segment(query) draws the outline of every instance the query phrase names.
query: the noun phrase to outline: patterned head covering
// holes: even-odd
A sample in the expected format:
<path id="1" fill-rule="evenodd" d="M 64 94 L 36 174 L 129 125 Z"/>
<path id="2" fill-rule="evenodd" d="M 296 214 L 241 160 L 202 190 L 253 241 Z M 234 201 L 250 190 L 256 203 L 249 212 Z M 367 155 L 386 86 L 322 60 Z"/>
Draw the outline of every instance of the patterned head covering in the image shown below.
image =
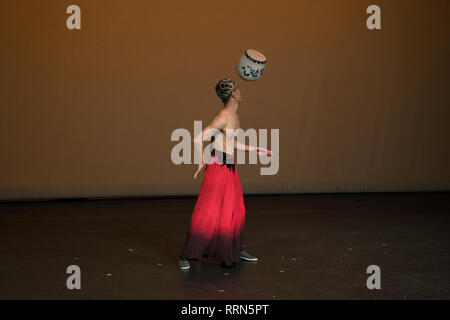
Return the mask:
<path id="1" fill-rule="evenodd" d="M 221 80 L 216 84 L 215 89 L 218 96 L 224 103 L 228 101 L 237 85 L 233 80 L 226 78 Z"/>

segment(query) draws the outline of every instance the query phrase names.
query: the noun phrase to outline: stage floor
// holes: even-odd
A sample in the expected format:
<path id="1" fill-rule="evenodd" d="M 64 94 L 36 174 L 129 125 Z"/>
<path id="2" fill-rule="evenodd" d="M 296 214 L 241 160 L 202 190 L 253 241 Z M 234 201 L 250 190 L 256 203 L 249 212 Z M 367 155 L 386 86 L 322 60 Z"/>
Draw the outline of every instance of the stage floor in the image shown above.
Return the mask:
<path id="1" fill-rule="evenodd" d="M 450 193 L 365 193 L 359 194 L 314 194 L 279 196 L 245 196 L 246 222 L 244 237 L 246 250 L 260 259 L 257 263 L 242 262 L 230 269 L 224 269 L 214 260 L 193 261 L 190 270 L 180 271 L 176 264 L 186 236 L 196 198 L 135 200 L 65 201 L 29 203 L 0 203 L 0 299 L 281 299 L 450 299 Z M 68 290 L 66 286 L 66 270 L 69 265 L 78 265 L 81 269 L 81 290 Z M 366 270 L 369 265 L 378 265 L 381 269 L 381 290 L 369 290 L 366 286 L 367 275 Z"/>

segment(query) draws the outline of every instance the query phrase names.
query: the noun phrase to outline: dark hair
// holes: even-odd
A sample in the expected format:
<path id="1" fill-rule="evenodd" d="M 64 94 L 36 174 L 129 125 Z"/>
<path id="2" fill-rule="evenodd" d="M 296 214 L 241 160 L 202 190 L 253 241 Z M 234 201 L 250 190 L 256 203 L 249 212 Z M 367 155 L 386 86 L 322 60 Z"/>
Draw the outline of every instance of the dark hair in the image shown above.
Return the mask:
<path id="1" fill-rule="evenodd" d="M 221 80 L 216 84 L 215 89 L 216 93 L 221 100 L 225 103 L 229 100 L 233 92 L 237 86 L 237 85 L 233 80 L 226 78 Z"/>

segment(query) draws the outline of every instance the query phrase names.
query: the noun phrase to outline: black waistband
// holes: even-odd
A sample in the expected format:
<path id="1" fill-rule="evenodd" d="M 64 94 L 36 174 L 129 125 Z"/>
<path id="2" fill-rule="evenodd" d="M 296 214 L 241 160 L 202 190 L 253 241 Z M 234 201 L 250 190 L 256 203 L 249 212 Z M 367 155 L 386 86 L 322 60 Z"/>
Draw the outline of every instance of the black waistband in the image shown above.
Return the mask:
<path id="1" fill-rule="evenodd" d="M 219 150 L 214 149 L 210 152 L 213 157 L 217 156 L 218 160 L 218 164 L 219 162 L 222 166 L 226 165 L 228 169 L 229 169 L 234 172 L 235 172 L 234 156 L 230 154 L 223 152 Z"/>

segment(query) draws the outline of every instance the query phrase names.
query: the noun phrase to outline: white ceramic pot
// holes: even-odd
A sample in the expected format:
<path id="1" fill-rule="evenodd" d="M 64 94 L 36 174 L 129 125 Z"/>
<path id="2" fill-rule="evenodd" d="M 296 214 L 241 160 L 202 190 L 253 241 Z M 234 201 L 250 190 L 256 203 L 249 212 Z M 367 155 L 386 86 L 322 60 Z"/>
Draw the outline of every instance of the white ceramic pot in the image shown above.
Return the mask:
<path id="1" fill-rule="evenodd" d="M 236 71 L 241 78 L 248 81 L 253 81 L 259 79 L 262 75 L 264 71 L 266 64 L 266 57 L 261 53 L 256 50 L 252 49 L 248 49 L 243 53 L 238 62 Z"/>

